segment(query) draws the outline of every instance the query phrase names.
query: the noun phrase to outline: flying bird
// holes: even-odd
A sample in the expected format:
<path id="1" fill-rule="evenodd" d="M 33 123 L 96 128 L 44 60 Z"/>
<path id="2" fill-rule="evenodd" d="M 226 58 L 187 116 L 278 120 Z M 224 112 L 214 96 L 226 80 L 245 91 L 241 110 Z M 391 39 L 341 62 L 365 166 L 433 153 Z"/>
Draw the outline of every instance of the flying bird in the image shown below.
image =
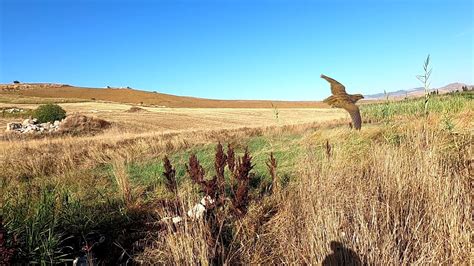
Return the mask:
<path id="1" fill-rule="evenodd" d="M 346 109 L 345 110 L 349 113 L 351 117 L 353 126 L 356 130 L 360 130 L 362 122 L 360 112 L 358 106 L 354 104 L 359 100 L 364 98 L 362 94 L 358 94 L 350 95 L 352 94 L 347 94 L 345 88 L 342 84 L 335 80 L 329 77 L 322 74 L 321 77 L 330 83 L 332 96 L 325 99 L 322 101 L 333 107 Z"/>

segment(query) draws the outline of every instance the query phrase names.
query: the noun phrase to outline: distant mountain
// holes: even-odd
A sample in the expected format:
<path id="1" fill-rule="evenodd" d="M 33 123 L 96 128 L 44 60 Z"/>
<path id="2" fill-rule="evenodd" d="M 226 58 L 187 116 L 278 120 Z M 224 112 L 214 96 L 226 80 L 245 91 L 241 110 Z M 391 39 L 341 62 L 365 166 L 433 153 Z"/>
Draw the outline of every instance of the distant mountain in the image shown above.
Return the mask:
<path id="1" fill-rule="evenodd" d="M 424 88 L 422 87 L 416 87 L 418 88 L 414 88 L 405 90 L 399 90 L 391 92 L 387 92 L 389 98 L 394 98 L 415 97 L 420 96 L 424 94 Z M 438 90 L 439 94 L 443 94 L 458 90 L 462 90 L 462 86 L 467 86 L 471 88 L 473 87 L 472 85 L 468 85 L 464 83 L 451 83 L 447 85 L 439 88 L 431 89 L 429 90 L 432 91 Z M 383 99 L 386 97 L 385 93 L 377 93 L 375 94 L 365 95 L 363 96 L 367 99 Z"/>
<path id="2" fill-rule="evenodd" d="M 403 97 L 407 95 L 407 93 L 412 93 L 418 91 L 423 91 L 423 87 L 419 87 L 415 88 L 406 90 L 399 90 L 391 92 L 387 92 L 388 95 L 389 93 L 389 97 Z M 386 97 L 385 93 L 381 92 L 383 93 L 369 94 L 371 95 L 365 95 L 363 96 L 367 99 L 381 99 Z"/>

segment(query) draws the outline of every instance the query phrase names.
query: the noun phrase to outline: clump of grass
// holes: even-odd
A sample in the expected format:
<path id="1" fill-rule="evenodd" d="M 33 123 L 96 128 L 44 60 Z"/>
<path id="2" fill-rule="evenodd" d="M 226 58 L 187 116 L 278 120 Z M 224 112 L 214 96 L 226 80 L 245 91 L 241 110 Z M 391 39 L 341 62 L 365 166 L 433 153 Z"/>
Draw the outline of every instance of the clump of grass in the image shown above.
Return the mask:
<path id="1" fill-rule="evenodd" d="M 271 177 L 272 181 L 271 188 L 271 192 L 274 193 L 278 193 L 280 190 L 279 180 L 277 174 L 277 162 L 274 156 L 273 152 L 271 152 L 268 161 L 266 162 L 267 168 L 268 166 L 268 171 Z"/>
<path id="2" fill-rule="evenodd" d="M 16 262 L 26 263 L 49 264 L 59 263 L 68 261 L 72 248 L 66 245 L 68 238 L 59 228 L 58 214 L 60 207 L 57 203 L 59 195 L 54 191 L 50 189 L 46 189 L 33 194 L 26 199 L 14 199 L 6 200 L 5 204 L 2 208 L 8 227 L 11 232 L 9 242 L 15 241 L 16 251 L 13 258 Z"/>
<path id="3" fill-rule="evenodd" d="M 132 189 L 127 169 L 126 161 L 124 158 L 118 157 L 112 161 L 113 169 L 113 175 L 118 188 L 118 191 L 125 205 L 129 206 L 133 206 L 133 200 Z"/>

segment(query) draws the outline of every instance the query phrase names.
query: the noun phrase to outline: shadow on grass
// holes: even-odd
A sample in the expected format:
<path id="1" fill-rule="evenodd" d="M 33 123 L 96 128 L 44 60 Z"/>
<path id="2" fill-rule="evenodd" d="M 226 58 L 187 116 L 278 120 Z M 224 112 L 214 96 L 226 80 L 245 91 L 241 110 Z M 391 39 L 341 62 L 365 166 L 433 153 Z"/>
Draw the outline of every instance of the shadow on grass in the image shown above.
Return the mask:
<path id="1" fill-rule="evenodd" d="M 363 264 L 359 256 L 356 252 L 349 248 L 345 247 L 342 243 L 335 241 L 331 241 L 330 246 L 333 253 L 326 256 L 322 263 L 323 266 L 336 266 L 351 265 L 358 266 Z"/>

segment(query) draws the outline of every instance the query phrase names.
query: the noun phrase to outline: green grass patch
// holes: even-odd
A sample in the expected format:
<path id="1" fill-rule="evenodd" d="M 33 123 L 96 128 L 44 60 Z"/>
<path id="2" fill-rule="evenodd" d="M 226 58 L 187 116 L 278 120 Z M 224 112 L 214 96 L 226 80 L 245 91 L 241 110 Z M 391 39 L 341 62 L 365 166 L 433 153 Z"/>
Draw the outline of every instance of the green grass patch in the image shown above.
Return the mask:
<path id="1" fill-rule="evenodd" d="M 248 140 L 235 149 L 237 156 L 241 156 L 244 152 L 244 147 L 248 147 L 254 166 L 253 172 L 260 183 L 265 182 L 271 182 L 266 163 L 272 151 L 278 163 L 277 174 L 287 182 L 294 174 L 294 169 L 300 155 L 302 155 L 303 149 L 298 143 L 302 137 L 301 135 L 284 135 L 277 137 L 255 137 Z M 211 144 L 201 145 L 177 152 L 168 156 L 175 169 L 178 185 L 189 180 L 186 170 L 186 165 L 191 154 L 195 154 L 206 172 L 206 177 L 211 178 L 215 175 L 214 162 L 216 144 Z M 164 186 L 165 182 L 163 174 L 164 169 L 163 166 L 162 158 L 156 158 L 150 161 L 135 163 L 130 163 L 127 168 L 130 179 L 133 185 L 139 185 L 144 187 L 151 191 L 160 186 Z M 113 181 L 113 173 L 110 167 L 108 171 Z M 228 143 L 224 143 L 225 150 Z M 229 172 L 226 176 L 230 176 Z"/>
<path id="2" fill-rule="evenodd" d="M 420 98 L 418 99 L 411 99 L 393 102 L 389 102 L 376 104 L 362 105 L 361 108 L 361 114 L 364 119 L 371 119 L 377 121 L 391 121 L 394 117 L 402 115 L 417 116 L 424 115 L 424 99 Z M 428 112 L 435 113 L 446 113 L 455 114 L 467 108 L 474 108 L 473 102 L 474 96 L 474 92 L 465 92 L 461 93 L 457 93 L 445 95 L 430 96 L 428 106 Z"/>

